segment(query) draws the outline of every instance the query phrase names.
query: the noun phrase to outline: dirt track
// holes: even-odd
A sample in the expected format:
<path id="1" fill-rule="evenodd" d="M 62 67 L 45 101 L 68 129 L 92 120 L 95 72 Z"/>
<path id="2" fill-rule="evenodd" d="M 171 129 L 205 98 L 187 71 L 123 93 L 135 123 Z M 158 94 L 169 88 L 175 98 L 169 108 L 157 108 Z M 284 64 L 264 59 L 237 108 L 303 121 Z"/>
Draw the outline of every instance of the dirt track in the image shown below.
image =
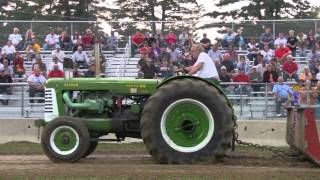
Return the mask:
<path id="1" fill-rule="evenodd" d="M 30 179 L 48 177 L 53 178 L 64 178 L 69 177 L 80 178 L 111 179 L 291 179 L 319 179 L 320 175 L 320 169 L 314 164 L 307 161 L 298 161 L 295 159 L 288 159 L 272 157 L 259 157 L 255 156 L 249 157 L 227 158 L 223 162 L 219 162 L 214 164 L 198 165 L 164 165 L 156 164 L 153 160 L 146 152 L 111 153 L 104 154 L 94 154 L 78 163 L 72 164 L 57 164 L 50 162 L 44 155 L 34 155 L 4 156 L 0 156 L 0 177 L 7 179 L 17 178 Z"/>

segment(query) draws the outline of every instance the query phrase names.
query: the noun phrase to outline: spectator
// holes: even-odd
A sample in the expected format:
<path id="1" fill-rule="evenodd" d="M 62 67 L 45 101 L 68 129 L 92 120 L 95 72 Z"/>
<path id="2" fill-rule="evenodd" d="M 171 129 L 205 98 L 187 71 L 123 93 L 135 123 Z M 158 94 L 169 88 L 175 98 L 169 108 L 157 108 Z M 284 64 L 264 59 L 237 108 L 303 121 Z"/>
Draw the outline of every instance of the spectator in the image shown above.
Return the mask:
<path id="1" fill-rule="evenodd" d="M 111 51 L 116 51 L 118 47 L 118 40 L 116 36 L 115 37 L 113 30 L 111 33 L 111 36 L 108 36 L 107 39 L 108 50 Z"/>
<path id="2" fill-rule="evenodd" d="M 143 74 L 144 79 L 152 79 L 157 78 L 158 69 L 157 71 L 157 69 L 152 62 L 153 61 L 149 58 L 147 58 L 146 61 L 146 65 L 141 67 L 141 71 Z"/>
<path id="3" fill-rule="evenodd" d="M 59 70 L 63 70 L 63 65 L 61 61 L 58 61 L 60 60 L 56 57 L 53 57 L 53 61 L 49 64 L 49 71 L 52 71 L 53 70 L 55 65 L 58 65 L 59 69 Z"/>
<path id="4" fill-rule="evenodd" d="M 314 38 L 314 35 L 312 30 L 310 30 L 307 35 L 306 41 L 306 45 L 307 49 L 311 49 L 315 44 L 316 42 Z"/>
<path id="5" fill-rule="evenodd" d="M 260 53 L 263 57 L 264 61 L 265 60 L 268 64 L 274 56 L 274 51 L 271 49 L 270 49 L 268 45 L 265 45 L 263 50 L 260 51 Z"/>
<path id="6" fill-rule="evenodd" d="M 278 48 L 280 45 L 281 44 L 287 45 L 287 40 L 284 35 L 284 33 L 280 32 L 277 39 L 275 40 L 274 44 L 275 48 Z"/>
<path id="7" fill-rule="evenodd" d="M 256 42 L 255 38 L 251 38 L 250 41 L 247 46 L 249 47 L 247 48 L 248 50 L 247 56 L 249 60 L 249 61 L 254 62 L 256 62 L 257 56 L 257 55 L 259 52 L 259 43 Z"/>
<path id="8" fill-rule="evenodd" d="M 78 47 L 82 47 L 83 50 L 83 47 L 81 41 L 77 41 L 75 45 L 73 46 L 73 50 L 72 48 L 73 53 L 77 51 L 78 49 Z"/>
<path id="9" fill-rule="evenodd" d="M 40 46 L 37 42 L 36 44 L 36 40 L 34 39 L 32 39 L 32 40 L 27 47 L 26 50 L 27 57 L 28 61 L 32 61 L 40 52 Z"/>
<path id="10" fill-rule="evenodd" d="M 59 38 L 59 43 L 60 47 L 66 51 L 68 51 L 72 50 L 72 42 L 71 38 L 67 33 L 66 31 L 62 31 Z"/>
<path id="11" fill-rule="evenodd" d="M 81 45 L 82 43 L 82 39 L 81 41 L 82 38 L 80 34 L 78 33 L 80 32 L 73 32 L 75 33 L 71 36 L 71 40 L 74 47 L 76 44 Z"/>
<path id="12" fill-rule="evenodd" d="M 18 76 L 20 78 L 22 78 L 25 73 L 24 60 L 20 55 L 21 54 L 17 51 L 13 60 L 13 66 L 14 74 Z"/>
<path id="13" fill-rule="evenodd" d="M 304 66 L 303 72 L 301 73 L 300 73 L 299 77 L 299 81 L 303 82 L 310 81 L 311 81 L 312 77 L 312 74 L 311 74 L 308 66 Z"/>
<path id="14" fill-rule="evenodd" d="M 287 101 L 289 97 L 290 96 L 294 93 L 293 92 L 289 86 L 283 83 L 284 80 L 282 76 L 281 75 L 278 79 L 279 82 L 278 83 L 274 85 L 273 90 L 272 90 L 275 96 L 276 100 L 276 109 L 277 115 L 278 117 L 282 116 L 281 111 L 281 104 Z"/>
<path id="15" fill-rule="evenodd" d="M 235 66 L 236 66 L 238 61 L 238 55 L 237 50 L 236 52 L 233 46 L 229 46 L 227 50 L 224 52 L 227 53 L 231 56 L 232 61 L 234 65 Z"/>
<path id="16" fill-rule="evenodd" d="M 273 71 L 275 71 L 279 76 L 281 72 L 281 69 L 280 64 L 277 63 L 275 58 L 272 58 L 269 64 L 271 65 Z"/>
<path id="17" fill-rule="evenodd" d="M 42 73 L 40 74 L 46 77 L 47 72 L 47 68 L 45 63 L 43 63 L 40 55 L 37 55 L 36 57 L 36 61 L 32 66 L 32 71 L 35 71 L 35 69 L 40 69 L 38 70 Z"/>
<path id="18" fill-rule="evenodd" d="M 178 39 L 179 37 L 179 45 L 181 48 L 188 39 L 188 32 L 185 30 L 184 30 L 179 34 Z"/>
<path id="19" fill-rule="evenodd" d="M 19 30 L 16 26 L 14 29 L 13 27 L 13 33 L 9 35 L 8 40 L 12 42 L 13 46 L 15 46 L 16 49 L 21 50 L 22 50 L 23 46 L 22 41 L 23 40 L 21 34 L 19 34 Z"/>
<path id="20" fill-rule="evenodd" d="M 184 49 L 188 49 L 190 51 L 192 46 L 194 45 L 192 44 L 196 44 L 195 43 L 193 39 L 193 35 L 191 33 L 190 35 L 189 33 L 188 38 L 184 43 L 183 45 Z"/>
<path id="21" fill-rule="evenodd" d="M 26 32 L 25 39 L 25 43 L 23 49 L 24 50 L 27 48 L 32 41 L 34 38 L 35 40 L 35 36 L 31 29 L 28 29 Z"/>
<path id="22" fill-rule="evenodd" d="M 306 53 L 305 55 L 306 51 L 307 45 L 307 37 L 303 32 L 299 32 L 297 36 L 297 46 L 299 49 L 299 53 L 300 57 L 305 57 Z"/>
<path id="23" fill-rule="evenodd" d="M 173 65 L 179 67 L 180 65 L 180 61 L 179 61 L 181 57 L 181 55 L 179 51 L 175 48 L 175 44 L 171 44 L 169 48 L 167 48 L 167 50 L 170 55 L 170 63 L 171 61 Z"/>
<path id="24" fill-rule="evenodd" d="M 246 64 L 245 56 L 241 55 L 240 58 L 240 60 L 237 64 L 237 69 L 243 69 L 246 75 L 247 74 L 249 73 L 249 67 L 247 63 Z"/>
<path id="25" fill-rule="evenodd" d="M 225 53 L 223 57 L 223 62 L 222 60 L 221 65 L 226 67 L 228 73 L 231 73 L 234 69 L 234 65 L 231 57 L 229 53 Z"/>
<path id="26" fill-rule="evenodd" d="M 267 65 L 267 69 L 266 70 L 263 74 L 263 82 L 266 83 L 274 83 L 278 81 L 278 76 L 277 72 L 273 70 L 271 65 L 269 65 L 271 64 Z"/>
<path id="27" fill-rule="evenodd" d="M 0 83 L 12 83 L 13 81 L 12 76 L 9 76 L 11 75 L 7 73 L 3 67 L 4 66 L 0 67 Z M 2 85 L 4 86 L 0 86 L 0 94 L 11 95 L 11 87 L 8 85 Z M 9 100 L 7 99 L 1 99 L 0 101 L 3 105 L 7 105 L 9 104 Z"/>
<path id="28" fill-rule="evenodd" d="M 209 50 L 208 54 L 214 62 L 218 62 L 217 61 L 220 63 L 222 59 L 222 54 L 220 50 L 219 50 L 217 45 L 213 45 L 211 50 Z"/>
<path id="29" fill-rule="evenodd" d="M 160 60 L 160 56 L 161 52 L 160 47 L 158 47 L 156 42 L 154 42 L 152 43 L 152 47 L 151 47 L 149 56 L 154 62 L 158 62 Z"/>
<path id="30" fill-rule="evenodd" d="M 266 71 L 267 63 L 266 61 L 262 59 L 262 55 L 259 54 L 257 57 L 258 57 L 257 71 L 259 72 L 262 77 L 264 75 L 262 74 Z"/>
<path id="31" fill-rule="evenodd" d="M 238 69 L 239 71 L 239 73 L 235 75 L 234 79 L 233 77 L 233 82 L 245 83 L 249 83 L 250 82 L 249 77 L 250 76 L 246 75 L 243 68 Z M 251 90 L 249 86 L 245 85 L 239 85 L 239 86 L 235 88 L 235 93 L 239 95 L 247 94 L 245 95 L 250 96 L 251 92 Z"/>
<path id="32" fill-rule="evenodd" d="M 211 48 L 211 41 L 208 37 L 207 39 L 207 34 L 205 33 L 204 32 L 203 37 L 200 41 L 200 42 L 204 49 L 207 54 L 208 52 Z"/>
<path id="33" fill-rule="evenodd" d="M 231 81 L 232 80 L 230 75 L 228 74 L 227 69 L 225 66 L 222 66 L 220 69 L 219 73 L 220 81 L 224 83 L 230 83 Z M 227 94 L 229 94 L 234 90 L 233 87 L 234 86 L 226 85 L 221 84 L 221 86 L 225 92 Z"/>
<path id="34" fill-rule="evenodd" d="M 317 71 L 316 65 L 317 66 L 320 62 L 320 52 L 315 45 L 311 50 L 307 57 L 308 62 L 310 70 L 313 71 Z"/>
<path id="35" fill-rule="evenodd" d="M 142 47 L 143 47 L 145 39 L 145 36 L 140 32 L 138 31 L 132 36 L 131 41 L 132 42 L 131 49 L 131 57 L 134 57 L 135 53 L 136 55 L 136 50 L 141 48 Z"/>
<path id="36" fill-rule="evenodd" d="M 15 47 L 13 46 L 11 41 L 9 40 L 8 40 L 6 45 L 3 47 L 2 46 L 1 52 L 2 54 L 6 54 L 7 59 L 8 57 L 9 63 L 10 64 L 13 60 L 13 58 L 16 51 Z"/>
<path id="37" fill-rule="evenodd" d="M 85 33 L 82 37 L 81 42 L 82 40 L 82 44 L 85 50 L 91 50 L 92 48 L 93 40 L 94 38 L 91 30 L 90 29 L 86 29 Z"/>
<path id="38" fill-rule="evenodd" d="M 29 97 L 32 98 L 37 96 L 42 97 L 44 97 L 44 83 L 46 82 L 46 78 L 42 75 L 40 69 L 38 68 L 36 68 L 33 70 L 33 74 L 32 74 L 28 77 L 27 81 L 29 85 Z M 32 99 L 30 99 L 30 103 L 34 103 L 35 101 Z M 43 102 L 43 100 L 42 100 L 39 102 Z"/>
<path id="39" fill-rule="evenodd" d="M 298 40 L 294 33 L 296 32 L 294 30 L 290 30 L 289 32 L 289 36 L 287 40 L 287 46 L 290 50 L 291 51 L 293 56 L 296 56 L 296 49 L 298 42 Z"/>
<path id="40" fill-rule="evenodd" d="M 165 79 L 169 78 L 173 76 L 173 68 L 174 68 L 169 59 L 164 59 L 166 60 L 163 60 L 160 66 L 160 70 L 161 76 Z"/>
<path id="41" fill-rule="evenodd" d="M 48 78 L 64 78 L 64 72 L 61 70 L 60 69 L 58 64 L 54 64 L 56 65 L 53 65 L 53 69 L 49 71 Z"/>
<path id="42" fill-rule="evenodd" d="M 287 56 L 291 54 L 291 53 L 290 49 L 284 46 L 286 44 L 281 43 L 280 42 L 279 47 L 276 48 L 275 52 L 275 56 L 278 62 L 280 62 L 282 65 L 284 61 Z"/>
<path id="43" fill-rule="evenodd" d="M 293 79 L 297 82 L 299 82 L 299 78 L 297 74 L 298 67 L 296 63 L 293 61 L 293 57 L 290 55 L 288 55 L 285 62 L 283 64 L 283 78 L 286 83 L 289 79 L 293 80 Z"/>
<path id="44" fill-rule="evenodd" d="M 88 71 L 85 72 L 84 77 L 88 77 L 86 78 L 91 77 L 95 77 L 96 75 L 95 70 L 96 72 L 96 69 L 95 64 L 90 64 Z"/>
<path id="45" fill-rule="evenodd" d="M 261 91 L 260 90 L 261 85 L 257 84 L 253 84 L 256 83 L 261 83 L 262 81 L 262 77 L 260 73 L 258 72 L 257 71 L 257 66 L 253 66 L 250 73 L 248 74 L 250 82 L 253 83 L 251 86 L 253 90 L 253 91 L 257 92 Z"/>
<path id="46" fill-rule="evenodd" d="M 76 69 L 81 68 L 79 69 L 84 69 L 88 68 L 88 66 L 89 60 L 86 52 L 84 50 L 83 52 L 82 46 L 78 46 L 78 47 L 77 51 L 73 53 L 72 58 L 72 59 L 75 64 Z"/>
<path id="47" fill-rule="evenodd" d="M 228 48 L 230 46 L 234 47 L 232 46 L 234 46 L 235 36 L 233 34 L 231 29 L 229 28 L 226 29 L 227 33 L 224 34 L 222 43 L 222 47 L 224 48 Z"/>
<path id="48" fill-rule="evenodd" d="M 6 73 L 12 77 L 13 77 L 14 73 L 13 69 L 9 64 L 9 60 L 8 59 L 4 59 L 3 62 L 3 67 Z"/>
<path id="49" fill-rule="evenodd" d="M 177 38 L 173 31 L 170 31 L 169 34 L 166 35 L 165 40 L 166 44 L 169 46 L 175 45 L 177 41 Z"/>
<path id="50" fill-rule="evenodd" d="M 51 29 L 49 34 L 46 36 L 45 41 L 43 47 L 43 49 L 47 51 L 48 50 L 55 48 L 55 47 L 59 42 L 59 36 L 56 34 L 55 33 L 53 29 Z"/>
<path id="51" fill-rule="evenodd" d="M 266 28 L 264 33 L 260 36 L 260 49 L 261 49 L 265 46 L 263 45 L 268 45 L 270 49 L 273 49 L 273 45 L 274 41 L 273 36 L 271 33 L 271 28 Z"/>
<path id="52" fill-rule="evenodd" d="M 242 31 L 243 30 L 239 29 L 238 28 L 237 33 L 235 37 L 235 44 L 236 48 L 238 48 L 240 50 L 246 49 L 246 42 L 243 36 L 242 35 Z"/>
<path id="53" fill-rule="evenodd" d="M 54 50 L 53 50 L 51 54 L 52 55 L 52 59 L 53 58 L 57 57 L 60 62 L 62 62 L 65 56 L 65 55 L 64 51 L 62 51 L 60 46 L 58 45 L 57 44 Z"/>

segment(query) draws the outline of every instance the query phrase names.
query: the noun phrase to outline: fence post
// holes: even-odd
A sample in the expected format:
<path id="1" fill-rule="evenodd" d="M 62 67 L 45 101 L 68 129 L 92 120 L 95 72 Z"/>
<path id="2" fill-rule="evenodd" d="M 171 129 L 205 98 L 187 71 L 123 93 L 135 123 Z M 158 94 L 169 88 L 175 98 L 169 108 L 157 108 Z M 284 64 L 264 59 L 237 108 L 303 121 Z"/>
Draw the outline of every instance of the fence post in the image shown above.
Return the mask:
<path id="1" fill-rule="evenodd" d="M 242 90 L 242 84 L 239 85 L 240 91 L 240 114 L 242 117 L 243 113 L 243 103 Z"/>
<path id="2" fill-rule="evenodd" d="M 272 22 L 273 28 L 273 39 L 277 38 L 276 37 L 276 28 L 275 21 Z"/>
<path id="3" fill-rule="evenodd" d="M 268 83 L 265 83 L 265 119 L 268 119 Z"/>
<path id="4" fill-rule="evenodd" d="M 128 50 L 127 53 L 129 56 L 127 57 L 131 57 L 131 45 L 132 47 L 131 40 L 131 36 L 129 36 L 128 43 L 127 42 L 128 46 Z"/>
<path id="5" fill-rule="evenodd" d="M 21 117 L 24 117 L 24 100 L 25 102 L 24 95 L 24 85 L 22 85 L 21 92 L 22 90 L 21 97 Z"/>

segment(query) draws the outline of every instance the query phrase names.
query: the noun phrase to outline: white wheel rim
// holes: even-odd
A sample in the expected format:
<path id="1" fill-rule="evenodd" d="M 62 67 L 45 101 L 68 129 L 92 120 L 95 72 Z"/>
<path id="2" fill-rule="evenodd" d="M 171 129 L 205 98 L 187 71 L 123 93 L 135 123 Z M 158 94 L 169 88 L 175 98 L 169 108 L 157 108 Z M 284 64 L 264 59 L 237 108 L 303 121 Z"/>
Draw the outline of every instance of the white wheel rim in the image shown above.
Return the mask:
<path id="1" fill-rule="evenodd" d="M 165 110 L 161 119 L 160 126 L 161 133 L 164 140 L 170 147 L 177 151 L 186 153 L 190 153 L 198 151 L 205 147 L 210 141 L 214 133 L 214 119 L 211 112 L 208 107 L 199 101 L 193 99 L 185 98 L 186 99 L 181 99 L 170 104 Z M 171 140 L 166 131 L 166 120 L 168 115 L 171 110 L 181 103 L 191 103 L 196 105 L 202 108 L 206 115 L 209 120 L 209 129 L 207 135 L 202 141 L 202 142 L 192 147 L 185 147 L 177 145 L 176 143 Z"/>
<path id="2" fill-rule="evenodd" d="M 69 155 L 76 151 L 76 150 L 79 146 L 79 136 L 75 129 L 71 128 L 73 127 L 67 126 L 61 126 L 55 129 L 54 130 L 51 134 L 50 137 L 50 145 L 54 152 L 60 155 L 65 155 L 63 156 Z M 76 137 L 76 142 L 75 146 L 71 149 L 67 151 L 63 151 L 59 149 L 56 145 L 54 141 L 54 139 L 58 131 L 62 129 L 68 129 L 72 131 L 75 135 Z"/>

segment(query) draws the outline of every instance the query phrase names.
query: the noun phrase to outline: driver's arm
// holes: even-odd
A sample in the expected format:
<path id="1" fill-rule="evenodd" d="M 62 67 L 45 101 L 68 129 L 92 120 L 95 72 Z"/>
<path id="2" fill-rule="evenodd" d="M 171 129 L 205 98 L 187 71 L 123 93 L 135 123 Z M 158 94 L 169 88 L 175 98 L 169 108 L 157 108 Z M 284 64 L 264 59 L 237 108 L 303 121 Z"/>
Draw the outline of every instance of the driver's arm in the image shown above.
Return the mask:
<path id="1" fill-rule="evenodd" d="M 188 70 L 190 75 L 192 75 L 196 73 L 198 71 L 203 68 L 203 64 L 205 63 L 201 62 L 197 64 L 191 67 L 190 66 L 190 70 Z"/>

